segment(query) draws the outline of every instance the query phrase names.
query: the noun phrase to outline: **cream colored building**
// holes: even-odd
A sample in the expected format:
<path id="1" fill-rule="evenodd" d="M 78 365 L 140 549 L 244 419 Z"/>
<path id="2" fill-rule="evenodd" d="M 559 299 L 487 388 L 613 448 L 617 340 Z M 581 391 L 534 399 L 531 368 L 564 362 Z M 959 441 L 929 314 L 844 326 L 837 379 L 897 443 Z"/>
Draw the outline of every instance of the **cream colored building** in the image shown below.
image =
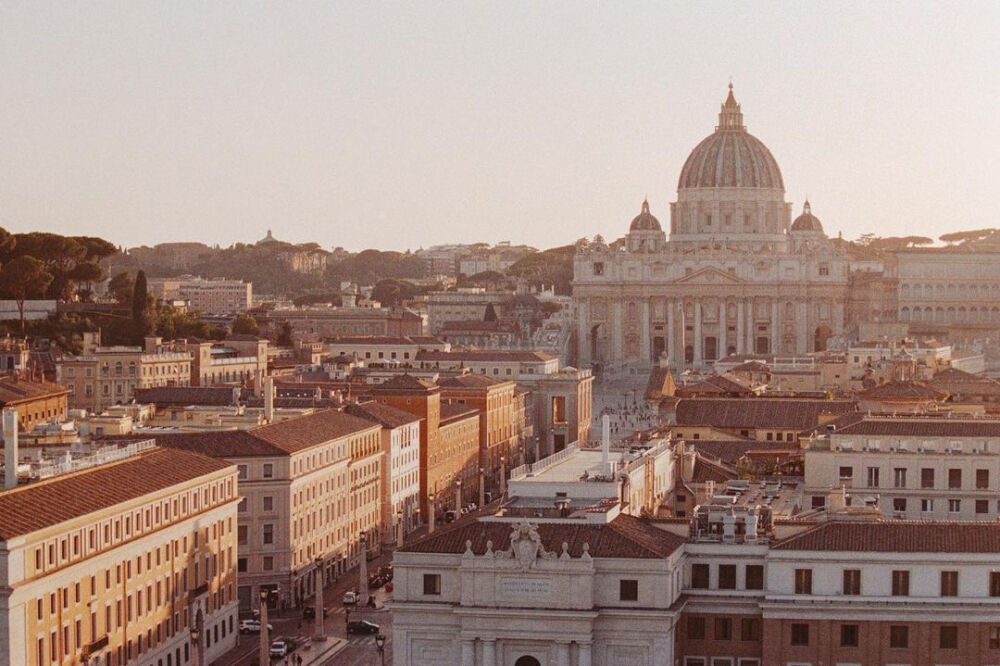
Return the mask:
<path id="1" fill-rule="evenodd" d="M 230 464 L 192 453 L 152 447 L 129 457 L 0 492 L 0 661 L 11 666 L 157 664 L 209 664 L 235 646 L 238 628 L 236 582 L 237 469 Z M 198 644 L 191 639 L 193 625 L 201 627 Z"/>
<path id="2" fill-rule="evenodd" d="M 730 89 L 715 130 L 691 152 L 681 170 L 676 201 L 670 205 L 669 239 L 646 201 L 632 223 L 622 246 L 606 244 L 601 238 L 579 242 L 574 261 L 573 296 L 577 319 L 577 356 L 579 365 L 650 367 L 665 353 L 680 367 L 703 366 L 730 353 L 800 354 L 825 349 L 832 337 L 843 336 L 848 263 L 846 253 L 831 242 L 806 201 L 803 211 L 793 222 L 791 204 L 785 201 L 784 183 L 778 164 L 765 145 L 746 130 L 741 110 Z"/>
<path id="3" fill-rule="evenodd" d="M 326 578 L 347 570 L 356 563 L 360 530 L 376 534 L 380 524 L 381 470 L 380 425 L 333 410 L 326 410 L 249 430 L 169 435 L 158 438 L 163 446 L 193 451 L 234 463 L 239 471 L 240 494 L 238 542 L 239 606 L 248 610 L 259 592 L 277 590 L 278 604 L 291 606 L 313 593 L 315 567 L 322 565 Z"/>
<path id="4" fill-rule="evenodd" d="M 1000 514 L 998 491 L 1000 487 L 1000 419 L 986 417 L 900 416 L 864 416 L 860 414 L 830 424 L 805 443 L 805 476 L 804 493 L 813 507 L 829 506 L 831 494 L 848 493 L 853 504 L 876 503 L 886 517 L 928 520 L 986 520 L 995 522 Z"/>
<path id="5" fill-rule="evenodd" d="M 167 386 L 187 386 L 191 384 L 193 359 L 191 353 L 165 350 L 148 350 L 142 347 L 118 346 L 97 346 L 78 356 L 64 357 L 58 360 L 56 366 L 57 382 L 69 388 L 69 407 L 86 409 L 92 412 L 99 412 L 112 405 L 125 403 L 131 401 L 134 389 Z"/>

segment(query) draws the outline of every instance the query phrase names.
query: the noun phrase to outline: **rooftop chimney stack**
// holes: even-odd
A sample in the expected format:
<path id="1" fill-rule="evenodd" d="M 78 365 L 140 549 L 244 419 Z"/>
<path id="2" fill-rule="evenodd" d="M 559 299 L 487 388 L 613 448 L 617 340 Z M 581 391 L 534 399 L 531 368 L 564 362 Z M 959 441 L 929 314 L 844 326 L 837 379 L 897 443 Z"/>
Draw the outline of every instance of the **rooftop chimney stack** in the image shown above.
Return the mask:
<path id="1" fill-rule="evenodd" d="M 268 376 L 264 378 L 264 414 L 265 420 L 269 423 L 273 422 L 274 416 L 274 397 L 275 395 L 274 380 L 272 376 Z"/>
<path id="2" fill-rule="evenodd" d="M 5 479 L 4 488 L 9 489 L 18 486 L 17 470 L 19 460 L 18 439 L 18 412 L 12 408 L 7 408 L 2 411 L 2 426 L 4 446 Z"/>

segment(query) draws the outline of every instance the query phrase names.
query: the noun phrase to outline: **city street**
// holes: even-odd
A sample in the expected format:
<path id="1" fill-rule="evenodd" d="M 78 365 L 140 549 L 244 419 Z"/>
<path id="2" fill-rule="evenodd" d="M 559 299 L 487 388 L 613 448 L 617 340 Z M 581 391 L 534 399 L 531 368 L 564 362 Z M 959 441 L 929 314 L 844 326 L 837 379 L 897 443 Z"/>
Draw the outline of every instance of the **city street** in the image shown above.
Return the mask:
<path id="1" fill-rule="evenodd" d="M 314 620 L 302 620 L 302 609 L 293 609 L 281 613 L 269 612 L 268 623 L 274 628 L 270 640 L 285 637 L 293 638 L 300 646 L 291 656 L 302 655 L 304 666 L 338 666 L 342 665 L 368 666 L 380 664 L 374 634 L 347 636 L 346 627 L 348 620 L 366 620 L 379 625 L 382 634 L 386 636 L 385 649 L 385 663 L 391 663 L 391 613 L 383 605 L 391 595 L 383 588 L 369 591 L 375 597 L 378 608 L 373 608 L 345 606 L 340 602 L 345 591 L 359 589 L 358 569 L 356 568 L 339 577 L 324 588 L 325 614 L 324 620 L 325 636 L 332 638 L 347 639 L 347 645 L 334 655 L 316 663 L 314 655 L 319 651 L 311 643 Z M 225 657 L 214 662 L 220 666 L 258 666 L 259 638 L 258 634 L 240 635 L 238 647 L 228 653 Z M 391 553 L 368 561 L 368 571 L 373 572 L 391 559 Z M 284 666 L 284 660 L 275 659 L 270 663 Z"/>

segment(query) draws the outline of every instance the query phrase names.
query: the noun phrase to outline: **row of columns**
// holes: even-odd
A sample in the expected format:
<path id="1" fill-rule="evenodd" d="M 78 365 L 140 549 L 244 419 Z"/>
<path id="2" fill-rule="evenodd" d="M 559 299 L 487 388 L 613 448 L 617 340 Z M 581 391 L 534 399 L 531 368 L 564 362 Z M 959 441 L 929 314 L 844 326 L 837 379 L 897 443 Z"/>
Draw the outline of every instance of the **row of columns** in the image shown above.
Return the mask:
<path id="1" fill-rule="evenodd" d="M 461 666 L 497 666 L 497 639 L 478 639 L 482 644 L 482 659 L 480 664 L 476 664 L 476 651 L 475 647 L 476 639 L 462 639 L 461 644 Z M 570 666 L 570 641 L 556 641 L 556 666 Z M 588 642 L 576 642 L 578 648 L 577 653 L 577 660 L 578 666 L 592 666 L 592 645 Z"/>

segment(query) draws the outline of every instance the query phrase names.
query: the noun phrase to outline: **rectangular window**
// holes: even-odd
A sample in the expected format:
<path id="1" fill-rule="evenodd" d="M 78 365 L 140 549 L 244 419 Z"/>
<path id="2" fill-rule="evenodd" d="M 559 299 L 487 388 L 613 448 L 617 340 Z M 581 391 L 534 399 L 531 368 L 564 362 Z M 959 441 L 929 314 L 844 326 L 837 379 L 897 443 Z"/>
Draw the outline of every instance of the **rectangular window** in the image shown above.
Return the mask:
<path id="1" fill-rule="evenodd" d="M 273 496 L 263 496 L 263 509 L 265 512 L 269 512 L 273 511 Z"/>
<path id="2" fill-rule="evenodd" d="M 861 595 L 861 569 L 845 569 L 843 572 L 843 595 Z"/>
<path id="3" fill-rule="evenodd" d="M 958 571 L 950 570 L 952 571 L 940 571 L 940 595 L 943 597 L 953 597 L 958 596 Z"/>
<path id="4" fill-rule="evenodd" d="M 905 512 L 907 507 L 907 502 L 906 498 L 900 498 L 896 497 L 898 498 L 893 498 L 893 510 L 897 512 Z"/>
<path id="5" fill-rule="evenodd" d="M 441 595 L 441 578 L 440 574 L 423 574 L 423 593 L 426 595 Z"/>
<path id="6" fill-rule="evenodd" d="M 853 479 L 853 466 L 841 466 L 839 469 L 839 475 L 840 479 Z"/>
<path id="7" fill-rule="evenodd" d="M 989 489 L 989 469 L 976 469 L 976 489 Z"/>
<path id="8" fill-rule="evenodd" d="M 930 489 L 934 487 L 935 470 L 932 468 L 921 468 L 921 488 Z"/>
<path id="9" fill-rule="evenodd" d="M 948 489 L 959 489 L 962 485 L 962 469 L 948 469 Z"/>
<path id="10" fill-rule="evenodd" d="M 929 498 L 922 498 L 921 501 L 921 512 L 933 512 L 933 499 Z"/>
<path id="11" fill-rule="evenodd" d="M 990 572 L 990 579 L 989 583 L 990 589 L 990 597 L 1000 597 L 1000 572 Z"/>
<path id="12" fill-rule="evenodd" d="M 741 640 L 746 641 L 756 641 L 761 639 L 761 627 L 760 620 L 755 618 L 743 618 L 741 621 Z"/>
<path id="13" fill-rule="evenodd" d="M 732 640 L 732 622 L 730 618 L 726 617 L 716 617 L 714 623 L 714 640 Z"/>
<path id="14" fill-rule="evenodd" d="M 958 646 L 958 627 L 954 625 L 946 625 L 939 628 L 939 647 L 942 649 L 956 649 Z"/>
<path id="15" fill-rule="evenodd" d="M 265 556 L 261 559 L 263 560 L 262 565 L 263 570 L 268 571 L 273 570 L 273 556 Z"/>
<path id="16" fill-rule="evenodd" d="M 269 463 L 265 463 L 263 466 L 263 470 L 262 477 L 268 479 L 273 477 L 273 464 Z"/>
<path id="17" fill-rule="evenodd" d="M 948 499 L 948 511 L 951 513 L 961 513 L 961 499 Z"/>
<path id="18" fill-rule="evenodd" d="M 909 596 L 909 570 L 893 570 L 891 575 L 892 595 L 895 596 Z"/>
<path id="19" fill-rule="evenodd" d="M 273 524 L 264 524 L 262 534 L 263 544 L 273 544 L 274 540 L 273 531 Z"/>
<path id="20" fill-rule="evenodd" d="M 736 589 L 736 565 L 719 565 L 718 570 L 719 579 L 718 584 L 718 589 Z"/>
<path id="21" fill-rule="evenodd" d="M 841 627 L 840 645 L 843 647 L 858 647 L 859 643 L 859 625 L 855 624 L 842 624 Z"/>
<path id="22" fill-rule="evenodd" d="M 988 500 L 975 500 L 975 514 L 984 514 L 988 513 Z"/>
<path id="23" fill-rule="evenodd" d="M 247 465 L 238 465 L 238 480 L 246 480 L 248 477 L 248 469 Z"/>
<path id="24" fill-rule="evenodd" d="M 795 594 L 812 594 L 812 569 L 795 569 Z"/>
<path id="25" fill-rule="evenodd" d="M 890 648 L 908 648 L 908 626 L 902 625 L 891 625 L 889 629 L 889 644 Z"/>
<path id="26" fill-rule="evenodd" d="M 793 623 L 791 626 L 791 635 L 790 644 L 794 646 L 809 646 L 809 625 L 802 623 Z"/>
<path id="27" fill-rule="evenodd" d="M 1000 649 L 1000 626 L 994 626 L 989 628 L 989 649 Z"/>
<path id="28" fill-rule="evenodd" d="M 867 486 L 871 488 L 879 488 L 879 467 L 867 467 Z"/>
<path id="29" fill-rule="evenodd" d="M 705 638 L 706 622 L 704 617 L 687 617 L 687 638 L 691 640 L 702 640 Z"/>
<path id="30" fill-rule="evenodd" d="M 709 589 L 709 564 L 696 563 L 692 565 L 692 588 L 699 589 Z"/>
<path id="31" fill-rule="evenodd" d="M 622 579 L 620 582 L 619 597 L 621 601 L 638 601 L 638 581 L 634 579 Z"/>
<path id="32" fill-rule="evenodd" d="M 746 589 L 751 590 L 763 590 L 763 565 L 747 565 L 745 570 L 746 578 Z"/>
<path id="33" fill-rule="evenodd" d="M 906 488 L 906 468 L 894 468 L 894 488 Z"/>

